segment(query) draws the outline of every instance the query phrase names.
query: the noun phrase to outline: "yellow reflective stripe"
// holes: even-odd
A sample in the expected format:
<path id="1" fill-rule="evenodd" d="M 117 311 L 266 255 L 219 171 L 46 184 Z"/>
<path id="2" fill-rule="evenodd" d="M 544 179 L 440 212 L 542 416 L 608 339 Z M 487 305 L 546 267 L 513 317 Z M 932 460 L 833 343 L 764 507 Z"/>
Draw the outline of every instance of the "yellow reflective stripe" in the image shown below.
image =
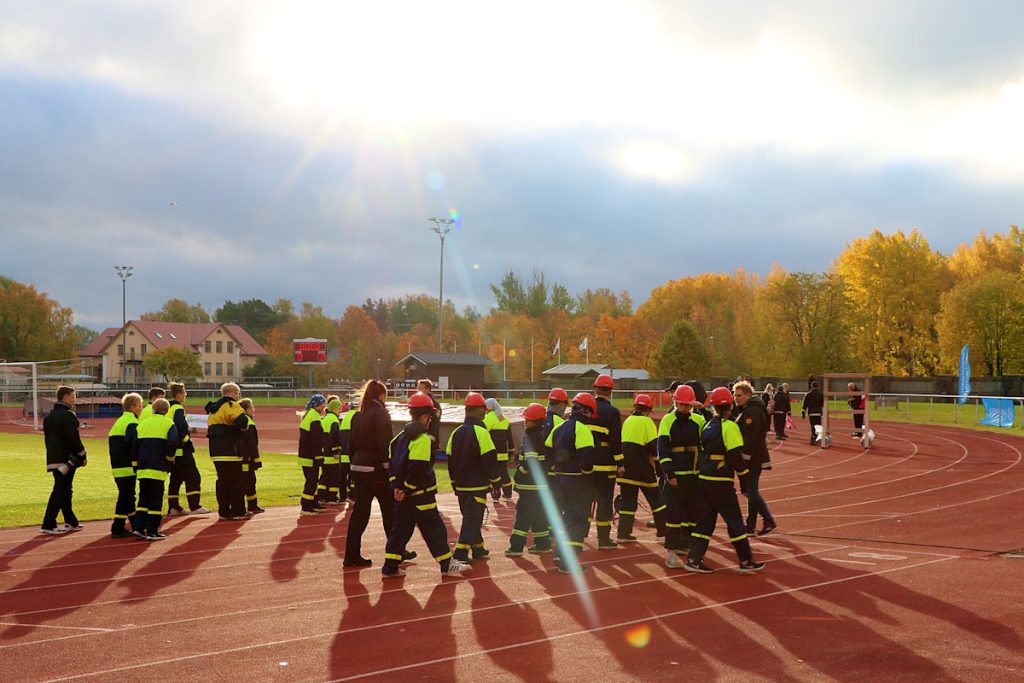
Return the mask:
<path id="1" fill-rule="evenodd" d="M 465 549 L 469 549 L 472 547 L 468 544 L 462 543 L 457 542 L 455 545 L 455 549 L 458 550 Z"/>
<path id="2" fill-rule="evenodd" d="M 485 491 L 490 489 L 492 487 L 488 486 L 470 487 L 456 486 L 455 489 L 458 492 L 464 492 Z"/>
<path id="3" fill-rule="evenodd" d="M 242 468 L 242 472 L 246 472 L 250 471 L 250 467 L 249 463 L 243 463 Z"/>
<path id="4" fill-rule="evenodd" d="M 497 456 L 497 460 L 500 462 L 507 462 L 509 459 L 509 455 L 506 451 L 505 453 L 498 453 Z"/>
<path id="5" fill-rule="evenodd" d="M 677 523 L 667 522 L 666 525 L 667 528 L 680 528 L 683 526 L 682 523 Z"/>
<path id="6" fill-rule="evenodd" d="M 596 521 L 595 523 L 597 527 L 611 526 L 613 522 L 609 521 Z"/>
<path id="7" fill-rule="evenodd" d="M 598 425 L 592 424 L 586 426 L 593 432 L 604 434 L 609 434 L 609 428 Z"/>
<path id="8" fill-rule="evenodd" d="M 112 474 L 114 478 L 130 477 L 135 476 L 135 469 L 131 467 L 123 467 L 119 468 L 112 468 Z"/>
<path id="9" fill-rule="evenodd" d="M 300 466 L 307 467 L 313 467 L 313 459 L 309 458 L 300 457 L 296 460 Z"/>
<path id="10" fill-rule="evenodd" d="M 340 464 L 340 458 L 336 457 L 325 457 L 323 461 L 324 465 L 331 465 Z"/>
<path id="11" fill-rule="evenodd" d="M 736 542 L 747 538 L 750 536 L 746 533 L 744 533 L 736 537 L 733 537 L 729 538 L 730 542 Z"/>
<path id="12" fill-rule="evenodd" d="M 744 470 L 737 472 L 737 474 L 738 476 L 742 476 L 747 474 L 749 473 L 749 469 L 744 469 Z"/>
<path id="13" fill-rule="evenodd" d="M 648 488 L 653 488 L 658 486 L 657 482 L 641 481 L 623 478 L 617 478 L 616 480 L 620 485 L 624 484 Z"/>
<path id="14" fill-rule="evenodd" d="M 719 454 L 709 455 L 710 460 L 715 461 L 724 461 L 725 457 L 725 455 Z"/>
<path id="15" fill-rule="evenodd" d="M 572 546 L 573 547 L 583 548 L 583 542 L 568 541 L 568 545 Z"/>
<path id="16" fill-rule="evenodd" d="M 698 446 L 678 446 L 671 448 L 671 452 L 675 453 L 678 452 L 698 452 Z"/>
<path id="17" fill-rule="evenodd" d="M 440 556 L 435 556 L 435 560 L 439 562 L 449 559 L 452 557 L 452 552 L 450 551 Z"/>
<path id="18" fill-rule="evenodd" d="M 215 462 L 240 462 L 243 458 L 240 456 L 211 456 L 211 460 Z"/>
<path id="19" fill-rule="evenodd" d="M 734 478 L 730 477 L 716 477 L 702 474 L 698 477 L 703 480 L 716 481 L 723 481 L 732 482 Z"/>
<path id="20" fill-rule="evenodd" d="M 312 494 L 308 494 L 302 493 L 300 498 L 307 500 L 313 500 L 314 496 Z"/>
<path id="21" fill-rule="evenodd" d="M 618 514 L 622 515 L 635 516 L 637 511 L 633 510 L 632 510 L 620 509 Z"/>
<path id="22" fill-rule="evenodd" d="M 693 532 L 691 535 L 692 537 L 705 539 L 709 541 L 711 540 L 711 536 L 697 533 L 698 532 Z"/>
<path id="23" fill-rule="evenodd" d="M 538 485 L 522 484 L 516 483 L 516 489 L 522 491 L 537 491 L 541 489 L 548 489 L 549 487 L 545 485 Z"/>
<path id="24" fill-rule="evenodd" d="M 615 472 L 618 468 L 614 465 L 595 465 L 592 471 L 597 472 Z"/>
<path id="25" fill-rule="evenodd" d="M 652 514 L 657 513 L 667 508 L 667 505 L 664 504 L 659 507 L 652 510 Z"/>
<path id="26" fill-rule="evenodd" d="M 245 497 L 246 501 L 253 501 L 257 499 L 257 495 L 246 495 Z"/>
<path id="27" fill-rule="evenodd" d="M 341 464 L 350 464 L 351 460 L 349 455 L 342 455 L 340 459 Z"/>
<path id="28" fill-rule="evenodd" d="M 512 535 L 514 536 L 518 536 L 525 537 L 528 535 L 526 531 L 521 530 L 517 529 L 513 529 L 512 531 Z"/>
<path id="29" fill-rule="evenodd" d="M 486 498 L 483 498 L 474 496 L 474 500 L 478 503 L 485 505 L 486 505 L 487 501 Z"/>
<path id="30" fill-rule="evenodd" d="M 620 453 L 618 454 L 613 455 L 613 459 L 617 462 L 620 462 L 624 460 L 624 455 Z"/>
<path id="31" fill-rule="evenodd" d="M 142 469 L 137 472 L 137 478 L 141 479 L 145 479 L 165 481 L 168 479 L 169 473 L 161 470 Z"/>
<path id="32" fill-rule="evenodd" d="M 385 560 L 389 560 L 402 561 L 404 557 L 400 554 L 389 553 L 385 553 Z"/>
<path id="33" fill-rule="evenodd" d="M 415 506 L 417 510 L 424 511 L 437 508 L 437 503 L 435 502 L 430 504 L 424 505 L 417 505 Z"/>

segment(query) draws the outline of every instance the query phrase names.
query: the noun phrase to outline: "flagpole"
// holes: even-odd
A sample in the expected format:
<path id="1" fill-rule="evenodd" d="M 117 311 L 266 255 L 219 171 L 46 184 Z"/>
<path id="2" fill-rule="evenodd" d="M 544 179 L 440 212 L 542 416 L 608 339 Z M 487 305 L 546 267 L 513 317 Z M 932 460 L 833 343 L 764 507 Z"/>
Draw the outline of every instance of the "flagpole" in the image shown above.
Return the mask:
<path id="1" fill-rule="evenodd" d="M 503 384 L 506 380 L 506 356 L 507 358 L 506 342 L 505 338 L 503 336 Z"/>
<path id="2" fill-rule="evenodd" d="M 531 336 L 531 385 L 534 381 L 534 337 Z"/>

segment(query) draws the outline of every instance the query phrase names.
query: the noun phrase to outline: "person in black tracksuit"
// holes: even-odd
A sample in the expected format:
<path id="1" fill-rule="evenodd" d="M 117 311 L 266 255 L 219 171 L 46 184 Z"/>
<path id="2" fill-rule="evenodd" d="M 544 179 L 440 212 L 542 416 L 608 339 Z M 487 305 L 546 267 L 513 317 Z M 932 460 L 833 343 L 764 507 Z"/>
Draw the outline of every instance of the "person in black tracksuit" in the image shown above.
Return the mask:
<path id="1" fill-rule="evenodd" d="M 802 417 L 809 418 L 810 428 L 810 439 L 809 443 L 813 445 L 818 442 L 819 437 L 817 427 L 821 426 L 824 401 L 824 397 L 822 392 L 819 388 L 817 381 L 812 381 L 808 392 L 805 396 L 802 405 Z"/>
<path id="2" fill-rule="evenodd" d="M 791 412 L 790 397 L 787 384 L 782 384 L 774 395 L 773 413 L 775 434 L 777 439 L 784 440 L 788 438 L 785 433 L 786 419 Z"/>
<path id="3" fill-rule="evenodd" d="M 850 396 L 847 402 L 850 407 L 853 411 L 854 430 L 852 436 L 858 438 L 862 437 L 863 433 L 864 417 L 864 412 L 866 409 L 866 397 L 862 394 Z M 848 391 L 856 392 L 860 391 L 858 387 L 855 383 L 848 383 Z"/>
<path id="4" fill-rule="evenodd" d="M 770 457 L 766 442 L 768 427 L 768 418 L 767 411 L 760 398 L 754 395 L 752 386 L 748 382 L 744 381 L 734 384 L 733 391 L 736 408 L 734 419 L 739 427 L 743 441 L 742 454 L 749 470 L 746 479 L 746 494 L 748 502 L 748 513 L 746 519 L 746 532 L 751 535 L 755 533 L 758 514 L 762 516 L 764 525 L 759 535 L 764 535 L 776 530 L 776 523 L 763 497 L 760 493 L 759 484 L 762 470 L 771 468 Z"/>
<path id="5" fill-rule="evenodd" d="M 72 508 L 73 484 L 76 469 L 87 465 L 87 454 L 79 433 L 79 422 L 74 411 L 76 392 L 72 387 L 62 386 L 58 388 L 54 408 L 43 420 L 44 439 L 46 452 L 47 470 L 53 473 L 54 483 L 44 514 L 41 530 L 45 534 L 56 535 L 83 529 Z M 62 513 L 65 524 L 62 528 L 57 527 L 56 519 L 58 512 Z"/>
<path id="6" fill-rule="evenodd" d="M 595 450 L 595 460 L 593 477 L 595 507 L 594 520 L 597 528 L 598 550 L 612 550 L 619 546 L 611 537 L 611 529 L 614 512 L 614 495 L 617 472 L 623 460 L 621 434 L 622 420 L 620 411 L 612 405 L 611 399 L 614 382 L 610 376 L 602 374 L 594 382 L 594 393 L 597 404 L 597 413 L 588 426 L 594 432 Z"/>
<path id="7" fill-rule="evenodd" d="M 387 539 L 382 574 L 384 578 L 401 577 L 405 572 L 400 566 L 407 556 L 405 550 L 415 528 L 418 527 L 434 559 L 438 562 L 442 576 L 459 574 L 470 567 L 454 559 L 448 543 L 447 528 L 438 510 L 436 499 L 437 484 L 434 469 L 435 451 L 428 433 L 430 422 L 437 413 L 429 396 L 419 392 L 410 398 L 409 405 L 411 420 L 391 442 L 389 449 L 389 481 L 395 502 L 392 527 Z"/>
<path id="8" fill-rule="evenodd" d="M 256 471 L 262 467 L 262 463 L 260 455 L 258 431 L 254 420 L 255 410 L 253 401 L 248 398 L 244 398 L 239 401 L 239 405 L 245 412 L 248 422 L 248 428 L 243 433 L 242 447 L 243 451 L 243 479 L 245 487 L 245 499 L 248 512 L 255 514 L 264 513 L 265 509 L 259 506 L 256 487 L 257 481 Z"/>
<path id="9" fill-rule="evenodd" d="M 123 538 L 134 536 L 125 525 L 136 513 L 136 470 L 137 464 L 135 448 L 137 439 L 138 416 L 143 406 L 142 396 L 136 393 L 128 393 L 123 396 L 122 401 L 123 412 L 108 432 L 108 447 L 112 472 L 118 493 L 111 529 L 111 538 Z"/>
<path id="10" fill-rule="evenodd" d="M 509 547 L 504 554 L 512 558 L 521 556 L 528 537 L 532 532 L 534 545 L 529 548 L 530 553 L 545 554 L 551 552 L 550 527 L 544 505 L 544 497 L 548 495 L 548 481 L 543 433 L 543 425 L 546 415 L 546 409 L 539 403 L 531 403 L 524 411 L 525 430 L 514 476 L 516 489 L 519 494 Z"/>
<path id="11" fill-rule="evenodd" d="M 211 511 L 201 505 L 201 476 L 194 457 L 195 448 L 191 438 L 183 403 L 187 395 L 184 383 L 171 383 L 168 388 L 171 399 L 169 415 L 174 423 L 179 440 L 178 451 L 173 464 L 168 486 L 168 517 L 186 514 L 209 514 Z M 189 513 L 185 513 L 179 501 L 179 494 L 182 483 L 184 483 Z"/>
<path id="12" fill-rule="evenodd" d="M 372 560 L 361 556 L 361 539 L 370 518 L 372 503 L 375 498 L 380 508 L 385 534 L 390 533 L 392 526 L 394 497 L 388 484 L 387 466 L 390 443 L 393 437 L 391 417 L 384 403 L 388 389 L 378 380 L 368 380 L 359 392 L 361 399 L 359 409 L 353 418 L 349 445 L 355 501 L 351 509 L 347 531 L 344 567 L 359 567 L 372 565 Z"/>
<path id="13" fill-rule="evenodd" d="M 488 491 L 500 493 L 501 478 L 496 474 L 497 462 L 497 452 L 489 431 L 484 424 L 485 402 L 481 394 L 471 391 L 465 398 L 465 422 L 452 432 L 447 445 L 448 469 L 452 485 L 458 497 L 462 520 L 459 536 L 455 546 L 454 557 L 462 562 L 470 562 L 486 558 L 489 554 L 482 537 L 482 526 Z"/>

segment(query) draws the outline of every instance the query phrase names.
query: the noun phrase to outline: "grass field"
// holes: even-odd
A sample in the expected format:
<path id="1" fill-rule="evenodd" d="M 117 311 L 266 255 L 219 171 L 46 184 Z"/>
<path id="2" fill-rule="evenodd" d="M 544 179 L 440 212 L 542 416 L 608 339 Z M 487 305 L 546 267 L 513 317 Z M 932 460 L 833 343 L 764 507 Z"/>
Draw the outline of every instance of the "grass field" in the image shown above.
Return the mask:
<path id="1" fill-rule="evenodd" d="M 40 524 L 52 484 L 52 476 L 45 469 L 45 451 L 42 435 L 0 434 L 0 528 Z M 74 485 L 74 510 L 81 520 L 110 520 L 117 492 L 110 471 L 106 439 L 84 439 L 89 456 L 89 465 L 76 473 Z M 262 453 L 263 468 L 258 471 L 257 490 L 260 506 L 294 505 L 298 511 L 298 500 L 303 484 L 302 474 L 294 455 Z M 196 458 L 202 477 L 202 504 L 216 512 L 215 470 L 205 448 L 197 451 Z M 441 464 L 436 467 L 439 491 L 448 492 L 451 488 L 446 466 Z"/>

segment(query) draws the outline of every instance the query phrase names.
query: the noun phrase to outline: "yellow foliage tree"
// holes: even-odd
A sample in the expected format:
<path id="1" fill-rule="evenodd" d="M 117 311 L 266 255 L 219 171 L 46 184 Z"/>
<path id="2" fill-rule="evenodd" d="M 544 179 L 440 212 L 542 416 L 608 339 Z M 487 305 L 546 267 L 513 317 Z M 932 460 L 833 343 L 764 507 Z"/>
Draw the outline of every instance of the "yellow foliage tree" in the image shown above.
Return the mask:
<path id="1" fill-rule="evenodd" d="M 982 230 L 971 245 L 961 244 L 949 258 L 949 267 L 957 283 L 975 280 L 995 270 L 1018 274 L 1024 266 L 1024 232 L 1012 224 L 1006 234 L 993 234 L 990 239 Z"/>
<path id="2" fill-rule="evenodd" d="M 975 279 L 962 282 L 941 297 L 942 311 L 937 322 L 943 368 L 950 372 L 956 371 L 962 344 L 971 343 L 972 367 L 985 370 L 988 376 L 1000 376 L 1006 373 L 1018 373 L 1024 370 L 1024 285 L 1019 276 L 1004 271 L 994 270 Z"/>
<path id="3" fill-rule="evenodd" d="M 866 368 L 880 374 L 898 375 L 933 374 L 938 366 L 938 350 L 935 318 L 939 310 L 940 295 L 950 287 L 951 279 L 945 257 L 940 253 L 932 250 L 925 238 L 915 228 L 908 237 L 902 230 L 888 236 L 875 229 L 869 237 L 855 239 L 835 261 L 835 269 L 844 278 L 847 294 L 853 304 L 853 341 Z"/>

